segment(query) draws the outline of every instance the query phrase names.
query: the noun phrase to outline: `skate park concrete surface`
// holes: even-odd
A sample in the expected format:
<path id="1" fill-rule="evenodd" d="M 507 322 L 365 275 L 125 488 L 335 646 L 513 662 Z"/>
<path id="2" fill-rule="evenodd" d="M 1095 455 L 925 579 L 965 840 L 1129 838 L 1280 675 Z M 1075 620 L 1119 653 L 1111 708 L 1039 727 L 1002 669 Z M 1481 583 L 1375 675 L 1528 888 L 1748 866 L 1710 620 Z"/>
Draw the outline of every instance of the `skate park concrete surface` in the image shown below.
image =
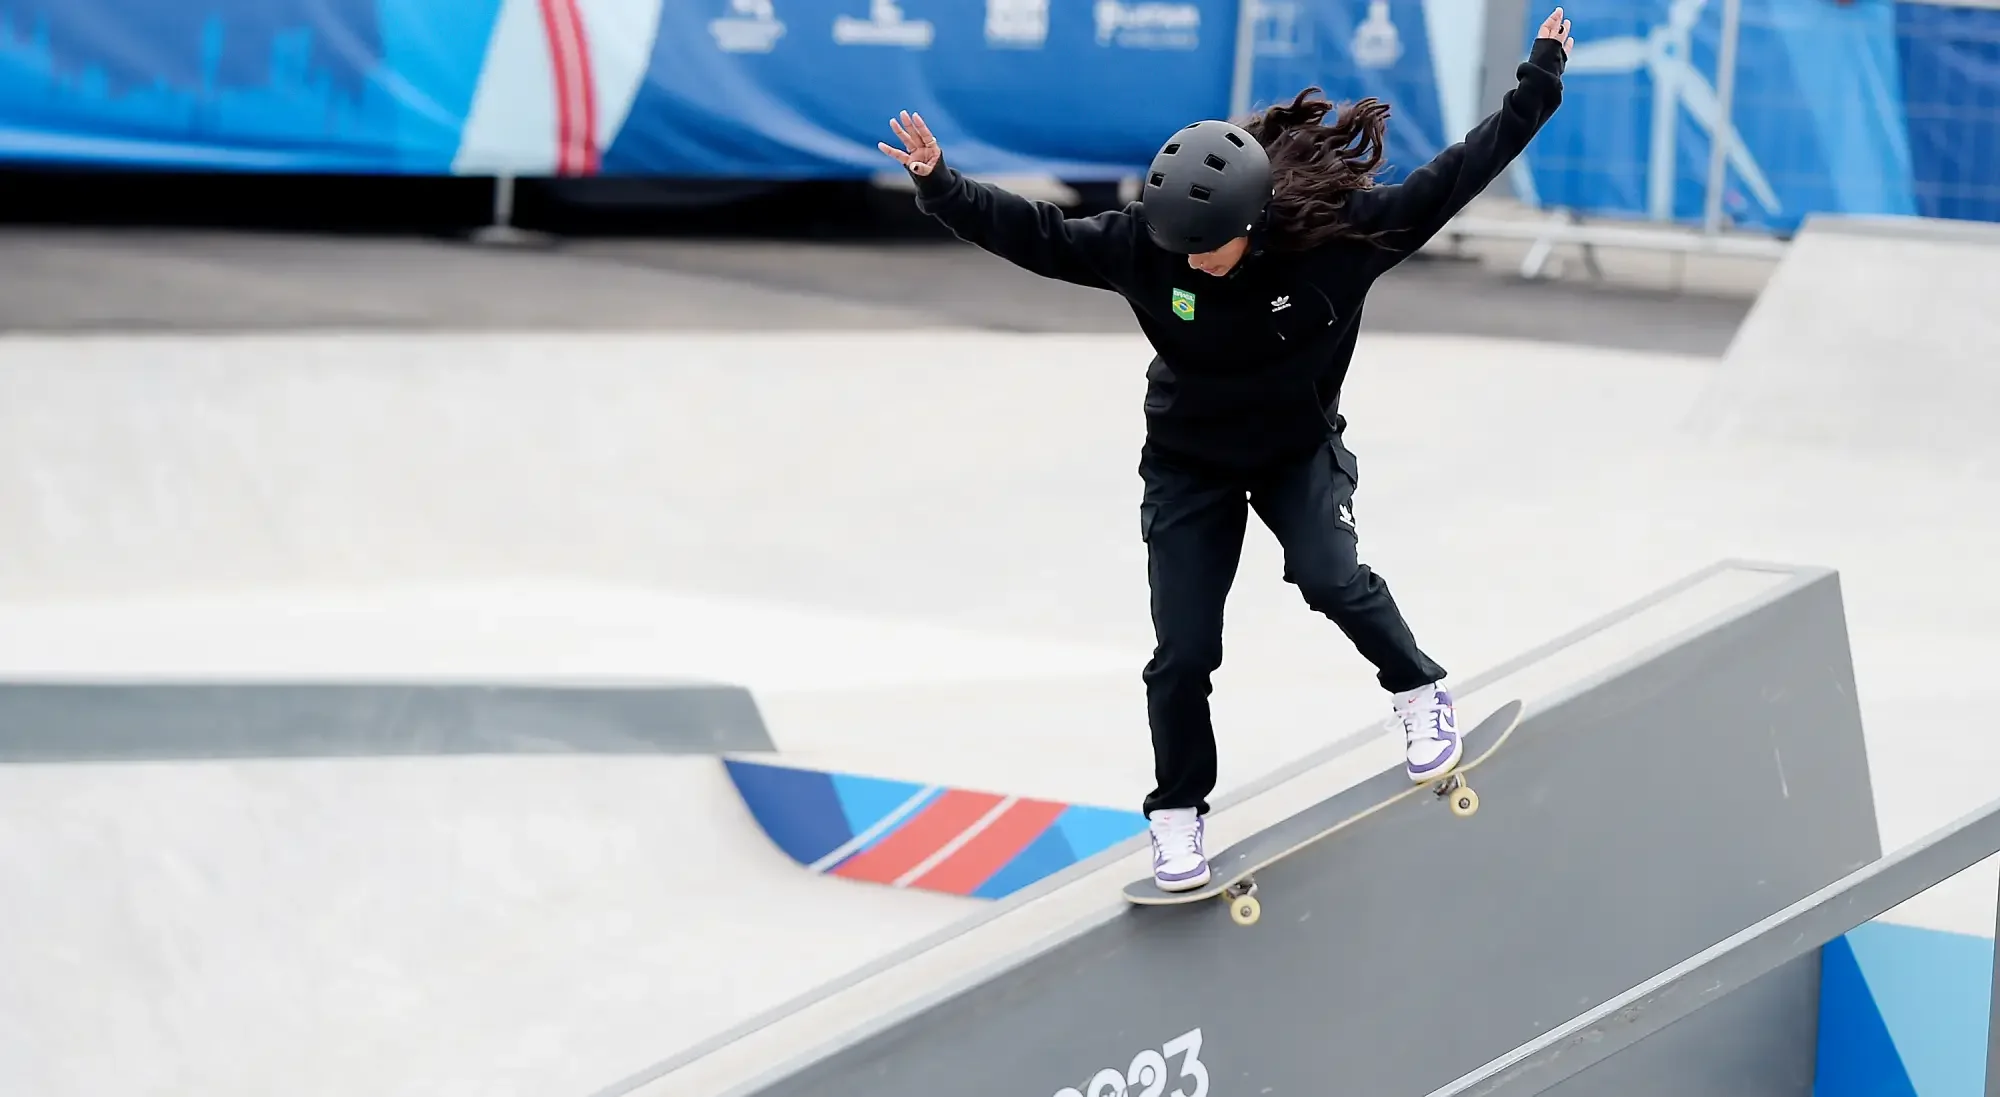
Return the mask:
<path id="1" fill-rule="evenodd" d="M 952 249 L 617 248 L 598 242 L 541 253 L 266 240 L 105 239 L 38 232 L 11 237 L 0 366 L 1 673 L 9 680 L 713 681 L 748 688 L 779 757 L 804 764 L 1133 809 L 1150 783 L 1139 669 L 1151 650 L 1135 476 L 1146 348 L 1105 295 L 1039 284 Z M 797 996 L 989 910 L 982 902 L 807 876 L 759 835 L 712 757 L 499 756 L 10 763 L 0 767 L 0 861 L 16 882 L 0 957 L 9 1092 L 591 1094 L 608 1091 Z M 2000 262 L 1987 248 L 1826 234 L 1815 224 L 1760 300 L 1735 279 L 1715 294 L 1516 283 L 1491 264 L 1411 263 L 1370 307 L 1343 406 L 1362 474 L 1355 506 L 1364 558 L 1387 577 L 1428 650 L 1460 677 L 1474 675 L 1726 558 L 1838 569 L 1882 849 L 1894 848 L 1976 806 L 2000 747 L 1976 728 L 2000 699 L 2000 589 L 1987 578 L 2000 530 L 1982 505 L 2000 486 L 1983 433 L 1925 446 L 1926 423 L 1960 421 L 1969 362 L 1992 359 L 1984 315 L 1858 307 L 1855 268 L 1895 286 L 1948 262 L 1950 282 L 1990 286 Z M 1271 538 L 1252 525 L 1214 697 L 1226 797 L 1379 721 L 1385 704 L 1366 664 L 1283 583 Z M 1990 864 L 1904 904 L 1898 921 L 1986 935 L 1994 918 Z M 1843 401 L 1885 367 L 1905 382 L 1872 424 Z M 1359 740 L 1344 771 L 1359 782 L 1395 761 L 1388 729 Z M 1788 336 L 1822 347 L 1806 369 L 1767 357 Z M 1854 445 L 1792 428 L 1847 416 Z"/>

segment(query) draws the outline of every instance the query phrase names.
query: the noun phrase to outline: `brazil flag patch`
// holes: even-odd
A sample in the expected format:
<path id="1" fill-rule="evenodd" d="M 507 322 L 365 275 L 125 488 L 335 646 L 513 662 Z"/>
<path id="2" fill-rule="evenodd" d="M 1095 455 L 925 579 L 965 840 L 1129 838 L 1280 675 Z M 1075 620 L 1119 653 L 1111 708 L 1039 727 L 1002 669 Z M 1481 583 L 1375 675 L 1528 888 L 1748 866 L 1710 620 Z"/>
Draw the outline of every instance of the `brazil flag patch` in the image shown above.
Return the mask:
<path id="1" fill-rule="evenodd" d="M 1175 287 L 1172 291 L 1172 309 L 1176 316 L 1185 321 L 1192 321 L 1195 317 L 1195 295 L 1191 292 Z"/>

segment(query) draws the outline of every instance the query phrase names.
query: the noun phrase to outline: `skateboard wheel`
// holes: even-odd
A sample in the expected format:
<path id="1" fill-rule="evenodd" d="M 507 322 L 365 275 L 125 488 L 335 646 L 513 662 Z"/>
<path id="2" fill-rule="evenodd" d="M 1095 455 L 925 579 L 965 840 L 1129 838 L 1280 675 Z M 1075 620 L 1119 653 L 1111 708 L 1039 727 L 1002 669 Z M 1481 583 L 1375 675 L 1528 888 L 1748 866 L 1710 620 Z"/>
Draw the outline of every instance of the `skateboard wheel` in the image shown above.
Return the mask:
<path id="1" fill-rule="evenodd" d="M 1450 809 L 1454 815 L 1462 818 L 1471 816 L 1478 810 L 1479 800 L 1477 793 L 1469 788 L 1461 787 L 1452 794 L 1449 803 Z"/>
<path id="2" fill-rule="evenodd" d="M 1246 895 L 1232 901 L 1230 908 L 1231 919 L 1239 925 L 1248 926 L 1258 921 L 1260 914 L 1260 903 L 1253 897 Z"/>

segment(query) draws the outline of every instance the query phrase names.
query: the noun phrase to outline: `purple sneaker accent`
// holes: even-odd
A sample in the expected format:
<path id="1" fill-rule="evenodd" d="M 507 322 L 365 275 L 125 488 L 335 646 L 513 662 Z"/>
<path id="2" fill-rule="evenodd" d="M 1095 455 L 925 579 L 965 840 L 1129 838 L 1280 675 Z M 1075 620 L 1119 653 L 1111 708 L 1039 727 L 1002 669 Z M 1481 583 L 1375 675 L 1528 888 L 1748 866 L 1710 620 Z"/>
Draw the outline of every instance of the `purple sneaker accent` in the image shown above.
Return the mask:
<path id="1" fill-rule="evenodd" d="M 1192 842 L 1199 855 L 1192 867 L 1180 872 L 1168 872 L 1163 868 L 1168 858 L 1156 831 L 1150 835 L 1154 855 L 1153 866 L 1156 881 L 1163 884 L 1184 883 L 1193 880 L 1205 879 L 1209 871 L 1209 866 L 1205 858 L 1204 842 L 1205 838 L 1205 819 L 1197 818 L 1193 826 Z"/>
<path id="2" fill-rule="evenodd" d="M 1449 745 L 1433 762 L 1423 765 L 1405 764 L 1411 777 L 1418 778 L 1455 767 L 1463 748 L 1456 726 L 1455 705 L 1449 690 L 1439 688 L 1434 691 L 1433 703 L 1438 706 L 1427 713 L 1429 738 Z"/>
<path id="3" fill-rule="evenodd" d="M 1455 764 L 1457 760 L 1454 756 L 1456 752 L 1448 749 L 1434 761 L 1426 765 L 1416 766 L 1406 766 L 1411 775 L 1422 776 L 1444 768 L 1451 764 Z M 1455 742 L 1456 735 L 1447 735 L 1446 740 Z"/>

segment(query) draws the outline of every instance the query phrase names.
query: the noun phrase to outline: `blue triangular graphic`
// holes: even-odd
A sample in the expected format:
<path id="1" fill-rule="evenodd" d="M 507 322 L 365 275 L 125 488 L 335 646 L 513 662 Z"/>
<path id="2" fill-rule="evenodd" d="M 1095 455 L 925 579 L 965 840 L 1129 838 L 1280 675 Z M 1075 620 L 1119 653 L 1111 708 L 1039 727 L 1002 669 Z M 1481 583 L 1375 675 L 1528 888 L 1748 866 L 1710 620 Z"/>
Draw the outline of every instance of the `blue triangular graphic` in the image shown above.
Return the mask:
<path id="1" fill-rule="evenodd" d="M 1087 859 L 1146 830 L 1148 822 L 1140 812 L 1084 805 L 1070 805 L 1057 820 L 1056 825 L 1063 833 L 1077 860 Z"/>
<path id="2" fill-rule="evenodd" d="M 1848 934 L 1855 961 L 1914 1092 L 1922 1097 L 1983 1097 L 1989 1005 L 1993 967 L 1993 946 L 1990 938 L 1873 921 Z"/>
<path id="3" fill-rule="evenodd" d="M 1814 1097 L 1918 1097 L 1911 1083 L 1846 936 L 1830 942 L 1822 949 L 1819 1029 Z"/>
<path id="4" fill-rule="evenodd" d="M 725 758 L 727 770 L 746 806 L 769 838 L 797 863 L 809 865 L 851 838 L 832 779 L 823 773 Z"/>
<path id="5" fill-rule="evenodd" d="M 905 819 L 916 813 L 908 803 L 927 788 L 934 789 L 927 799 L 934 799 L 942 790 L 919 783 L 846 773 L 830 774 L 850 833 L 856 835 L 864 833 L 898 810 L 906 811 Z M 876 836 L 866 846 L 871 846 L 900 827 L 902 819 Z"/>

